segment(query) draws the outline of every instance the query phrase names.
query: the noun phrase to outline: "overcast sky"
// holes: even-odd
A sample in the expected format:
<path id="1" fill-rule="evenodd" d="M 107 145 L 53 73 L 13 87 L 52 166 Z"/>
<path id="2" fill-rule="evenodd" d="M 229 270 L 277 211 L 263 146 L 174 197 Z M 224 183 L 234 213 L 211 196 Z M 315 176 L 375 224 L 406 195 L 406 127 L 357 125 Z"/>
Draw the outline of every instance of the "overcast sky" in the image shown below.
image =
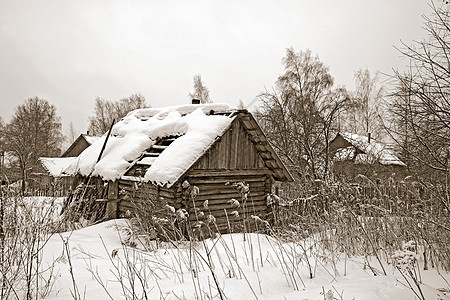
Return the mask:
<path id="1" fill-rule="evenodd" d="M 282 70 L 281 60 L 287 47 L 292 47 L 297 51 L 310 49 L 329 67 L 337 85 L 344 85 L 352 90 L 354 72 L 360 68 L 390 73 L 393 68 L 399 68 L 405 64 L 393 46 L 399 46 L 401 40 L 407 43 L 424 38 L 422 15 L 431 12 L 426 0 L 381 0 L 375 1 L 337 0 L 258 0 L 254 1 L 232 0 L 178 1 L 162 0 L 82 1 L 44 0 L 38 1 L 0 0 L 0 116 L 7 122 L 14 112 L 14 108 L 30 97 L 37 96 L 46 99 L 57 107 L 58 114 L 62 117 L 65 134 L 71 121 L 79 133 L 87 131 L 89 115 L 93 112 L 93 104 L 96 97 L 115 100 L 137 93 L 144 95 L 150 105 L 154 107 L 188 103 L 187 94 L 192 91 L 192 76 L 200 73 L 214 102 L 225 102 L 236 106 L 240 98 L 248 105 L 265 87 L 271 87 Z"/>

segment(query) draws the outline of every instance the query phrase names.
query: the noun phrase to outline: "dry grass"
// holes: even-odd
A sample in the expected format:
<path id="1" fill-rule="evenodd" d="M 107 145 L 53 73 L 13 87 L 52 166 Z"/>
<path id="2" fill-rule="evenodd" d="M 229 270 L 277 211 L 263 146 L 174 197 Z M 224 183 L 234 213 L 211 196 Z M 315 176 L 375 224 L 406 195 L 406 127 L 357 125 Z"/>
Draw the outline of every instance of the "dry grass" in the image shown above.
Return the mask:
<path id="1" fill-rule="evenodd" d="M 450 271 L 450 214 L 446 205 L 446 195 L 438 192 L 446 189 L 442 186 L 428 186 L 421 182 L 407 180 L 403 181 L 397 181 L 389 180 L 377 183 L 360 175 L 358 184 L 348 184 L 340 182 L 329 184 L 321 181 L 309 187 L 302 186 L 284 188 L 284 194 L 281 198 L 280 208 L 276 220 L 275 232 L 287 240 L 291 240 L 300 238 L 315 237 L 326 249 L 345 253 L 349 256 L 359 255 L 381 257 L 389 262 L 394 252 L 401 249 L 404 243 L 411 241 L 415 242 L 415 252 L 423 259 L 425 268 L 431 267 Z"/>
<path id="2" fill-rule="evenodd" d="M 42 249 L 53 234 L 59 230 L 58 224 L 54 222 L 54 217 L 57 213 L 50 197 L 46 205 L 35 205 L 32 199 L 20 197 L 11 192 L 7 192 L 2 190 L 0 200 L 0 273 L 1 277 L 0 288 L 0 299 L 34 299 L 43 298 L 52 291 L 54 282 L 57 274 L 54 274 L 54 264 L 44 266 L 42 263 Z"/>
<path id="3" fill-rule="evenodd" d="M 115 278 L 121 285 L 125 299 L 148 299 L 154 288 L 159 289 L 158 282 L 175 275 L 179 283 L 191 282 L 196 299 L 227 299 L 221 278 L 234 278 L 244 281 L 256 300 L 264 293 L 260 281 L 250 281 L 250 277 L 259 277 L 262 268 L 266 265 L 276 265 L 280 267 L 287 284 L 297 291 L 306 287 L 306 279 L 315 277 L 319 270 L 324 270 L 332 277 L 346 275 L 346 261 L 361 259 L 361 267 L 374 275 L 384 275 L 395 267 L 404 277 L 404 284 L 412 290 L 417 298 L 423 298 L 421 291 L 421 269 L 433 268 L 450 271 L 450 224 L 443 186 L 431 187 L 419 182 L 408 181 L 375 183 L 367 178 L 361 177 L 358 186 L 342 183 L 309 182 L 309 185 L 282 187 L 280 200 L 273 196 L 274 223 L 270 224 L 257 216 L 249 215 L 242 219 L 242 224 L 236 227 L 229 223 L 228 231 L 233 232 L 237 228 L 243 229 L 244 248 L 237 249 L 233 236 L 223 238 L 213 221 L 203 216 L 202 221 L 190 222 L 186 211 L 175 209 L 159 201 L 149 199 L 150 204 L 138 207 L 137 213 L 131 220 L 132 225 L 122 237 L 123 247 L 112 253 L 108 253 Z M 23 198 L 3 194 L 2 201 L 3 215 L 2 224 L 0 265 L 2 277 L 1 297 L 11 299 L 45 298 L 52 290 L 55 276 L 51 266 L 43 267 L 40 261 L 42 247 L 54 232 L 66 227 L 51 220 L 52 210 L 29 210 Z M 158 258 L 160 247 L 173 253 L 174 261 L 168 262 Z M 109 296 L 104 277 L 91 269 L 93 276 Z M 268 243 L 273 252 L 273 257 L 268 258 L 261 250 L 261 243 Z M 82 298 L 73 274 L 73 283 L 71 290 L 74 299 Z M 323 298 L 336 294 L 342 298 L 342 292 L 323 289 Z M 250 227 L 269 235 L 254 235 L 246 232 Z M 68 251 L 69 239 L 62 241 Z M 70 262 L 70 252 L 66 251 L 67 258 Z M 245 260 L 237 259 L 243 253 Z M 185 298 L 174 293 L 174 297 Z M 203 280 L 208 277 L 208 284 Z"/>
<path id="4" fill-rule="evenodd" d="M 418 298 L 421 298 L 419 259 L 421 268 L 434 268 L 450 271 L 450 251 L 448 244 L 450 237 L 448 212 L 443 201 L 432 194 L 428 186 L 411 181 L 376 183 L 360 175 L 360 184 L 354 185 L 336 182 L 330 185 L 319 180 L 307 186 L 284 187 L 284 196 L 279 199 L 272 195 L 274 204 L 274 222 L 273 226 L 256 216 L 249 216 L 242 220 L 244 239 L 249 222 L 256 224 L 253 228 L 272 236 L 271 245 L 288 284 L 297 290 L 306 287 L 299 267 L 306 264 L 310 278 L 314 278 L 318 269 L 325 268 L 330 275 L 337 276 L 343 273 L 335 267 L 344 261 L 344 274 L 346 261 L 356 257 L 364 257 L 362 268 L 369 270 L 374 276 L 385 275 L 395 266 Z M 191 245 L 189 249 L 195 249 L 199 243 L 218 232 L 213 224 L 203 224 L 202 229 L 190 225 L 180 212 L 174 212 L 171 218 L 163 219 L 178 236 Z M 170 240 L 174 235 L 158 230 L 161 219 L 144 217 L 137 215 L 137 231 L 150 227 L 166 240 Z M 233 243 L 225 246 L 230 250 L 226 257 L 218 260 L 229 260 L 233 276 L 245 277 L 238 262 L 232 259 L 237 256 Z M 410 250 L 414 252 L 414 258 L 405 270 L 399 263 L 399 254 L 406 243 L 414 245 Z M 262 254 L 249 245 L 246 255 L 253 266 L 263 264 Z M 206 250 L 207 256 L 201 259 L 214 276 L 214 269 L 211 264 L 210 251 Z M 197 274 L 192 264 L 188 269 Z M 152 220 L 150 224 L 143 226 L 146 220 Z M 230 223 L 228 232 L 234 232 Z M 252 290 L 258 291 L 258 287 L 252 286 Z M 222 290 L 217 283 L 217 291 Z M 218 241 L 223 240 L 219 234 Z M 200 284 L 194 280 L 193 284 Z M 253 267 L 256 273 L 257 267 Z"/>

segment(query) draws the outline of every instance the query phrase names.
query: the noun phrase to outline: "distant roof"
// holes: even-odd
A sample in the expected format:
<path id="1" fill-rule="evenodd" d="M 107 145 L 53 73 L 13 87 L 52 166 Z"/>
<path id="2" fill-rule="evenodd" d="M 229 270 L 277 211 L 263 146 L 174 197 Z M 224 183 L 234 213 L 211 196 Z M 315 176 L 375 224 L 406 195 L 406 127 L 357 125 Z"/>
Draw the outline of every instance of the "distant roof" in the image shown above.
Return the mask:
<path id="1" fill-rule="evenodd" d="M 97 141 L 100 137 L 94 136 L 90 136 L 86 134 L 80 134 L 77 139 L 73 142 L 61 156 L 61 157 L 65 157 L 79 144 L 81 140 L 85 140 L 89 146 L 90 145 L 91 145 Z"/>
<path id="2" fill-rule="evenodd" d="M 367 136 L 363 136 L 358 134 L 351 133 L 345 132 L 347 133 L 338 133 L 335 139 L 340 136 L 344 139 L 354 147 L 360 150 L 362 153 L 356 155 L 355 162 L 360 163 L 372 163 L 377 162 L 383 165 L 391 165 L 406 166 L 406 164 L 399 159 L 394 153 L 386 144 L 372 139 L 369 141 Z M 336 153 L 335 158 L 339 160 L 345 160 L 351 153 L 351 149 L 339 149 Z"/>
<path id="3" fill-rule="evenodd" d="M 79 158 L 76 157 L 62 157 L 54 158 L 44 157 L 40 157 L 39 160 L 41 161 L 42 165 L 47 171 L 50 175 L 54 177 L 57 177 L 68 176 L 62 172 Z"/>
<path id="4" fill-rule="evenodd" d="M 115 180 L 124 176 L 128 169 L 139 160 L 139 164 L 145 164 L 147 168 L 143 180 L 157 184 L 171 186 L 213 145 L 217 138 L 223 135 L 236 117 L 238 110 L 226 104 L 194 104 L 157 108 L 139 109 L 131 112 L 114 126 L 100 161 L 96 163 L 99 154 L 106 138 L 106 134 L 99 139 L 79 155 L 79 159 L 66 169 L 66 173 L 70 174 L 79 173 L 86 176 L 90 174 L 94 176 L 100 176 L 105 180 Z M 154 157 L 147 157 L 142 160 L 142 154 L 150 150 L 158 149 L 161 151 Z M 285 170 L 287 178 L 291 178 L 278 158 L 275 168 Z"/>

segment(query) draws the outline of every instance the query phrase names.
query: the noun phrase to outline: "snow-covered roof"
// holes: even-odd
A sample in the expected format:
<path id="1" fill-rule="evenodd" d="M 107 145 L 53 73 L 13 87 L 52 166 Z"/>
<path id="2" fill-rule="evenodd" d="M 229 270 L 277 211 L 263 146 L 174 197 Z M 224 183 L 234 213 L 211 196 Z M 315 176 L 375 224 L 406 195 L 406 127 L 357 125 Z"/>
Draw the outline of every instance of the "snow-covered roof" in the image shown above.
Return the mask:
<path id="1" fill-rule="evenodd" d="M 97 141 L 100 137 L 96 136 L 91 136 L 86 134 L 82 134 L 82 135 L 89 145 L 91 145 Z"/>
<path id="2" fill-rule="evenodd" d="M 178 180 L 208 149 L 214 142 L 217 137 L 222 135 L 232 122 L 235 117 L 230 113 L 236 110 L 226 104 L 210 104 L 194 105 L 187 105 L 159 108 L 139 109 L 131 112 L 114 126 L 100 161 L 96 163 L 107 135 L 101 137 L 79 155 L 77 159 L 64 171 L 69 174 L 79 173 L 86 176 L 90 174 L 94 176 L 100 176 L 105 180 L 114 180 L 122 177 L 125 173 L 142 155 L 145 151 L 153 147 L 163 137 L 178 137 L 162 151 L 158 157 L 147 163 L 152 165 L 147 170 L 143 179 L 147 182 L 170 186 Z"/>
<path id="3" fill-rule="evenodd" d="M 77 160 L 77 157 L 60 157 L 56 158 L 44 157 L 40 157 L 39 159 L 42 165 L 52 177 L 59 177 L 67 175 L 63 173 L 65 169 Z"/>
<path id="4" fill-rule="evenodd" d="M 397 157 L 392 150 L 388 148 L 386 144 L 371 139 L 369 143 L 368 137 L 352 133 L 339 133 L 336 137 L 340 136 L 354 147 L 360 150 L 363 153 L 354 153 L 354 149 L 351 147 L 338 149 L 335 155 L 335 159 L 339 160 L 343 160 L 352 159 L 354 154 L 356 155 L 355 160 L 356 163 L 373 163 L 378 162 L 383 165 L 392 165 L 405 166 L 407 165 Z"/>

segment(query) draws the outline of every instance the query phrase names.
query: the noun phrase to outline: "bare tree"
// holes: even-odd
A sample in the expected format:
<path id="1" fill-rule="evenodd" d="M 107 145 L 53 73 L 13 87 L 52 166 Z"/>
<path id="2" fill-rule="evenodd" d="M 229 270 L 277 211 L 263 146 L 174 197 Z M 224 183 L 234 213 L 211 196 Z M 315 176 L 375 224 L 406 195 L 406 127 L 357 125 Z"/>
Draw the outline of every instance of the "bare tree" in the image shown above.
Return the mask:
<path id="1" fill-rule="evenodd" d="M 71 144 L 77 139 L 78 135 L 77 131 L 74 127 L 72 122 L 70 122 L 67 134 L 67 138 L 70 145 Z"/>
<path id="2" fill-rule="evenodd" d="M 4 136 L 5 124 L 1 116 L 0 119 L 0 151 L 4 150 Z"/>
<path id="3" fill-rule="evenodd" d="M 69 123 L 69 128 L 67 129 L 66 130 L 63 137 L 62 148 L 62 149 L 66 149 L 76 140 L 79 135 L 78 131 L 75 128 L 72 122 Z"/>
<path id="4" fill-rule="evenodd" d="M 94 112 L 89 118 L 89 130 L 91 134 L 96 135 L 101 135 L 108 131 L 113 119 L 119 120 L 125 116 L 131 111 L 136 109 L 149 107 L 145 101 L 145 97 L 139 94 L 134 94 L 129 97 L 121 99 L 117 101 L 112 101 L 99 98 L 95 98 Z"/>
<path id="5" fill-rule="evenodd" d="M 428 34 L 428 38 L 411 46 L 405 45 L 399 50 L 402 55 L 410 61 L 409 69 L 404 72 L 396 71 L 394 75 L 395 89 L 393 95 L 393 104 L 390 109 L 395 121 L 389 129 L 395 139 L 399 142 L 410 165 L 423 166 L 441 172 L 449 173 L 450 155 L 450 18 L 449 5 L 443 4 L 439 8 L 431 1 L 432 13 L 430 17 L 425 17 L 425 29 Z"/>
<path id="6" fill-rule="evenodd" d="M 36 97 L 26 100 L 24 104 L 17 106 L 14 114 L 10 122 L 6 127 L 5 142 L 7 151 L 15 158 L 21 173 L 22 185 L 22 191 L 24 191 L 26 179 L 36 166 L 38 162 L 38 158 L 42 156 L 59 156 L 61 151 L 60 147 L 63 139 L 61 131 L 61 119 L 56 113 L 56 107 L 46 100 Z"/>
<path id="7" fill-rule="evenodd" d="M 345 89 L 333 90 L 333 78 L 329 73 L 328 68 L 315 56 L 309 50 L 297 53 L 290 47 L 286 52 L 286 56 L 283 58 L 284 72 L 278 79 L 274 89 L 261 94 L 259 98 L 262 103 L 262 110 L 260 114 L 260 120 L 271 143 L 286 161 L 295 166 L 306 164 L 314 177 L 319 177 L 318 167 L 319 157 L 323 154 L 337 119 L 338 114 L 347 98 Z M 326 168 L 328 160 L 325 158 Z"/>
<path id="8" fill-rule="evenodd" d="M 145 108 L 149 107 L 147 104 L 144 96 L 139 94 L 132 94 L 131 96 L 127 98 L 123 98 L 116 102 L 115 103 L 115 108 L 117 116 L 125 117 L 130 111 L 141 108 Z"/>
<path id="9" fill-rule="evenodd" d="M 327 175 L 329 171 L 329 160 L 330 156 L 329 145 L 331 139 L 335 137 L 336 133 L 340 131 L 340 116 L 342 111 L 345 111 L 348 106 L 351 99 L 347 90 L 343 87 L 339 87 L 331 91 L 326 100 L 320 106 L 320 112 L 322 116 L 323 136 L 325 148 L 324 153 L 325 154 L 324 158 L 325 162 L 324 169 L 325 175 Z"/>
<path id="10" fill-rule="evenodd" d="M 343 121 L 342 127 L 346 130 L 363 135 L 370 134 L 374 137 L 379 137 L 383 129 L 381 118 L 384 112 L 381 108 L 384 92 L 384 88 L 379 86 L 377 75 L 372 75 L 368 69 L 361 69 L 355 72 L 355 83 L 356 87 L 352 97 L 342 117 Z"/>
<path id="11" fill-rule="evenodd" d="M 242 99 L 240 99 L 238 103 L 238 109 L 245 109 L 246 107 Z"/>
<path id="12" fill-rule="evenodd" d="M 193 77 L 194 87 L 194 91 L 193 93 L 189 93 L 188 96 L 193 99 L 199 99 L 201 103 L 208 103 L 212 102 L 209 95 L 209 90 L 202 81 L 201 76 L 202 75 L 198 74 Z"/>
<path id="13" fill-rule="evenodd" d="M 4 164 L 5 146 L 5 124 L 2 118 L 0 116 L 0 186 L 4 176 Z"/>

